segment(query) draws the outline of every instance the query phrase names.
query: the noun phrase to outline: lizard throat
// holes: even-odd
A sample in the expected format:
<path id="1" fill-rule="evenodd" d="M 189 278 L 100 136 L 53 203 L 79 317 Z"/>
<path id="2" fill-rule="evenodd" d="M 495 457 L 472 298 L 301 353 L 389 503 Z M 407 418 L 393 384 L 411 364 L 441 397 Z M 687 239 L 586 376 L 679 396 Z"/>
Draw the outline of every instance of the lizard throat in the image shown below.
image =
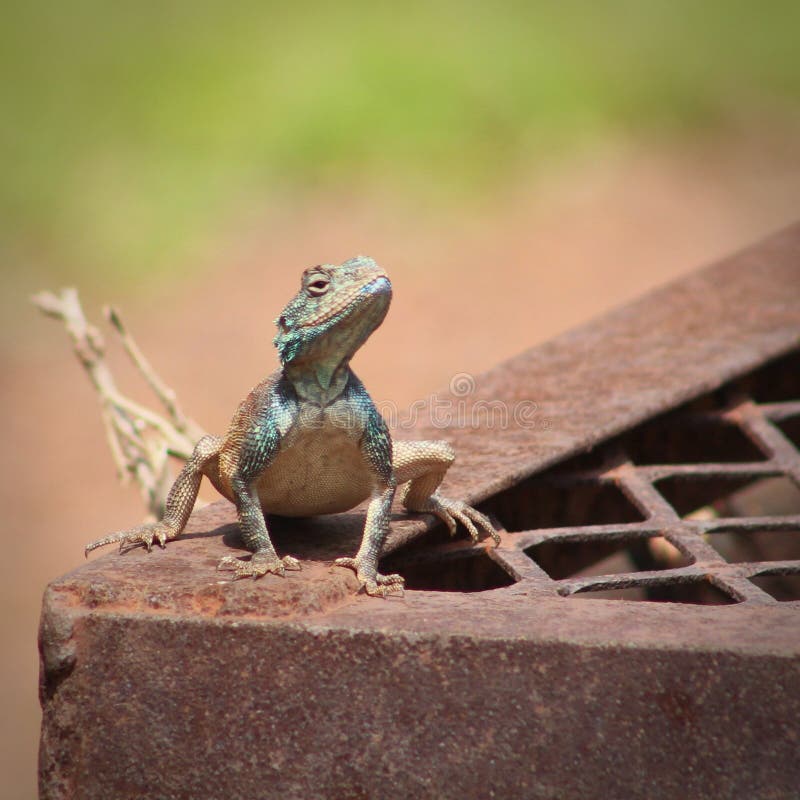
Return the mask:
<path id="1" fill-rule="evenodd" d="M 324 407 L 335 401 L 344 391 L 347 385 L 350 374 L 349 364 L 350 358 L 348 356 L 337 362 L 320 362 L 306 365 L 302 363 L 285 365 L 284 373 L 293 386 L 298 396 L 303 400 L 319 407 Z"/>

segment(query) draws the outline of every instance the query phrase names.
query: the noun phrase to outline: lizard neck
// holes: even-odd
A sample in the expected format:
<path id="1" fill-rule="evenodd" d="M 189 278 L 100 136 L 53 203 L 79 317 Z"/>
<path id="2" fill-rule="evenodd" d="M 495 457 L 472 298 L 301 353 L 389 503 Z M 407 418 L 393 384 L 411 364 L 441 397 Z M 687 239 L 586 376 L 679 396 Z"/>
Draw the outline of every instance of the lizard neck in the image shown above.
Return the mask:
<path id="1" fill-rule="evenodd" d="M 333 363 L 323 361 L 292 363 L 284 366 L 283 372 L 294 388 L 299 398 L 304 401 L 322 407 L 329 405 L 344 392 L 351 374 L 349 366 L 350 357 L 339 362 Z"/>

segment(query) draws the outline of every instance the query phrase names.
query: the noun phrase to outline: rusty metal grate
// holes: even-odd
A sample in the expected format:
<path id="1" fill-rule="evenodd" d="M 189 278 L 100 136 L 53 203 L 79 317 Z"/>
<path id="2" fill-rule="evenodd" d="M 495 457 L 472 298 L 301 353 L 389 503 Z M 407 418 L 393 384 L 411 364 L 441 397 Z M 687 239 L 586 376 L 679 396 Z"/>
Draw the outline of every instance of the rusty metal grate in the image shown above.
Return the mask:
<path id="1" fill-rule="evenodd" d="M 503 525 L 502 545 L 496 549 L 447 541 L 431 547 L 439 532 L 392 555 L 387 566 L 407 574 L 409 590 L 483 591 L 511 586 L 535 596 L 554 594 L 573 598 L 646 600 L 704 604 L 767 604 L 800 600 L 800 356 L 798 350 L 676 410 L 653 419 L 583 454 L 491 497 L 481 506 Z"/>

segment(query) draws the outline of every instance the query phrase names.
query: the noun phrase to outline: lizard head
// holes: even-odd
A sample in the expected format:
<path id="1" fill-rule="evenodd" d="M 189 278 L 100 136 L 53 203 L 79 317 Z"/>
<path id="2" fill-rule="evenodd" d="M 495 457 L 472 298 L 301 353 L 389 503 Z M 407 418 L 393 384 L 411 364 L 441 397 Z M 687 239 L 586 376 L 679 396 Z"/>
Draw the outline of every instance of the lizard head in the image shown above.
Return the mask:
<path id="1" fill-rule="evenodd" d="M 305 270 L 302 277 L 300 290 L 284 309 L 276 321 L 278 332 L 274 339 L 282 364 L 299 363 L 306 360 L 340 362 L 351 357 L 383 320 L 388 310 L 392 292 L 388 274 L 369 257 L 358 256 L 339 265 L 318 265 Z"/>

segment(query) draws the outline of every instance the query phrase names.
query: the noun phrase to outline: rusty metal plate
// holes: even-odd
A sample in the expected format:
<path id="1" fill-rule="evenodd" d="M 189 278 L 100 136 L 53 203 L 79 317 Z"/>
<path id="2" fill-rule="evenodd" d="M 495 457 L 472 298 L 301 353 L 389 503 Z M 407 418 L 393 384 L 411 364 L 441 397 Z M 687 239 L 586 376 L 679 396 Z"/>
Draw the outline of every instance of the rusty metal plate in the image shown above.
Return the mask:
<path id="1" fill-rule="evenodd" d="M 442 430 L 433 404 L 414 435 L 449 439 L 459 453 L 443 490 L 482 505 L 502 527 L 500 548 L 449 539 L 426 517 L 395 515 L 386 562 L 406 574 L 409 588 L 403 600 L 354 597 L 355 578 L 331 561 L 357 548 L 363 514 L 278 523 L 274 534 L 278 550 L 300 556 L 305 570 L 291 578 L 229 583 L 212 571 L 219 558 L 237 546 L 232 508 L 221 502 L 193 515 L 187 535 L 161 552 L 103 556 L 50 585 L 45 597 L 41 627 L 43 724 L 39 779 L 43 797 L 441 797 L 796 797 L 800 779 L 800 553 L 800 511 L 795 493 L 800 485 L 800 225 L 478 376 L 471 392 L 439 396 L 461 415 L 461 424 Z M 488 424 L 487 403 L 528 408 L 525 424 Z"/>

